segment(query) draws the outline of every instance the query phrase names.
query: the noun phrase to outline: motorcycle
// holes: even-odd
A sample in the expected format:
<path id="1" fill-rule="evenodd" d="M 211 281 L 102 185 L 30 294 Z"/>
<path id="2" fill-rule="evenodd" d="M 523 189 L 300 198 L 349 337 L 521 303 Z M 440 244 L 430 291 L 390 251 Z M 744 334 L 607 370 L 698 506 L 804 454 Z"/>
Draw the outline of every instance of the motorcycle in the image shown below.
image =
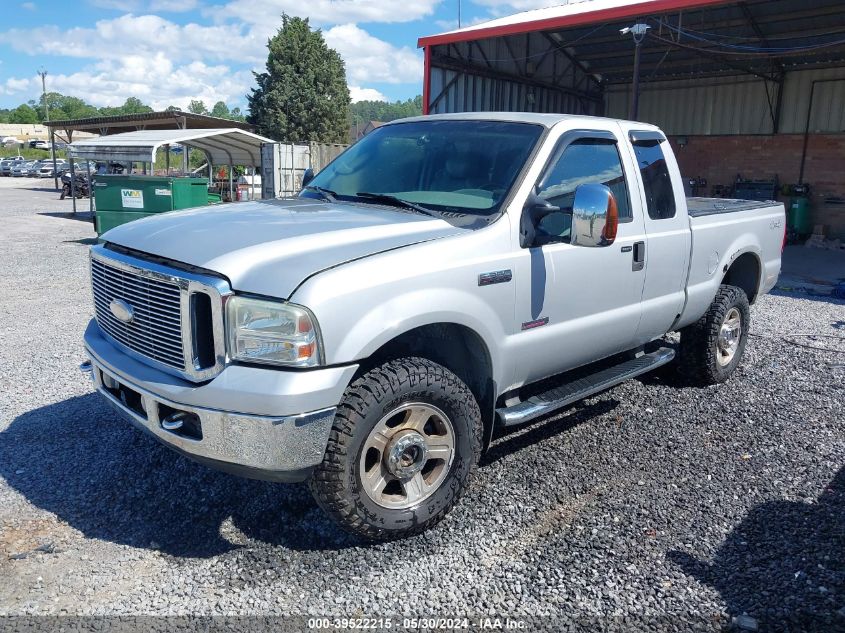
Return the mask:
<path id="1" fill-rule="evenodd" d="M 60 196 L 60 200 L 64 200 L 66 197 L 71 195 L 74 189 L 77 198 L 90 197 L 90 187 L 87 176 L 80 174 L 75 174 L 73 188 L 71 184 L 71 173 L 68 171 L 61 176 L 62 188 Z"/>

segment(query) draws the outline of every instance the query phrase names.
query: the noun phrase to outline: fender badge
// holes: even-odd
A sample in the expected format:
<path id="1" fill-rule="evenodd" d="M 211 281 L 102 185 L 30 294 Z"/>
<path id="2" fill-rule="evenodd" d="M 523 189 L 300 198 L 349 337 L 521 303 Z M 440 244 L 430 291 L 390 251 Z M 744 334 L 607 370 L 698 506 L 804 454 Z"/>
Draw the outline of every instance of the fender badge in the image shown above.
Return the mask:
<path id="1" fill-rule="evenodd" d="M 543 317 L 533 321 L 523 322 L 521 328 L 523 331 L 532 329 L 543 326 L 549 323 L 549 317 Z"/>
<path id="2" fill-rule="evenodd" d="M 506 283 L 512 281 L 512 271 L 509 269 L 490 272 L 480 274 L 478 278 L 478 286 L 484 286 L 502 283 Z"/>

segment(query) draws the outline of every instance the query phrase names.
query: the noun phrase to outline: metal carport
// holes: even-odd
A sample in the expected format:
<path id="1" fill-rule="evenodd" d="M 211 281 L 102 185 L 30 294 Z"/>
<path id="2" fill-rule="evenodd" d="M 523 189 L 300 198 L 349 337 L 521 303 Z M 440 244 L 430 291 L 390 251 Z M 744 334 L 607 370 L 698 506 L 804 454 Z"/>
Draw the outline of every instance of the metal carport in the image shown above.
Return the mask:
<path id="1" fill-rule="evenodd" d="M 239 128 L 220 128 L 197 130 L 147 130 L 128 132 L 78 141 L 68 146 L 68 155 L 70 159 L 72 173 L 75 160 L 101 160 L 119 162 L 154 164 L 157 150 L 177 144 L 202 151 L 207 156 L 210 175 L 214 165 L 229 165 L 229 186 L 231 195 L 233 188 L 232 168 L 236 165 L 253 167 L 253 175 L 261 166 L 261 146 L 266 143 L 274 143 L 270 139 Z M 74 195 L 74 213 L 76 208 Z M 89 205 L 93 203 L 89 196 Z"/>
<path id="2" fill-rule="evenodd" d="M 738 174 L 752 179 L 779 178 L 781 183 L 811 183 L 817 223 L 830 225 L 831 231 L 845 238 L 845 90 L 845 5 L 839 0 L 591 0 L 528 11 L 418 40 L 424 52 L 423 110 L 429 113 L 495 110 L 574 113 L 629 118 L 632 107 L 635 49 L 632 35 L 619 32 L 640 22 L 650 27 L 640 46 L 640 93 L 638 119 L 660 125 L 670 136 L 685 175 L 710 183 L 734 182 Z"/>

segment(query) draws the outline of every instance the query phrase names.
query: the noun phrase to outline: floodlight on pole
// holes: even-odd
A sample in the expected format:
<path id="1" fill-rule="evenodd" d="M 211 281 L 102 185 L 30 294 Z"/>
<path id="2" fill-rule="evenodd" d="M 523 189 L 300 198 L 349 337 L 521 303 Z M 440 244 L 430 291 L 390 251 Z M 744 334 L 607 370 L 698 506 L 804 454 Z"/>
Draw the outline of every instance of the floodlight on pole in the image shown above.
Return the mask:
<path id="1" fill-rule="evenodd" d="M 48 73 L 43 67 L 38 70 L 37 74 L 41 77 L 42 87 L 42 98 L 44 103 L 45 113 L 45 120 L 48 121 L 50 120 L 49 115 L 49 107 L 47 102 L 46 87 L 46 77 Z"/>
<path id="2" fill-rule="evenodd" d="M 629 119 L 636 120 L 638 116 L 639 96 L 640 68 L 640 64 L 641 44 L 645 37 L 650 26 L 643 23 L 637 23 L 633 25 L 619 30 L 622 36 L 630 34 L 632 36 L 635 46 L 631 104 L 629 112 Z"/>
<path id="3" fill-rule="evenodd" d="M 41 67 L 38 72 L 42 82 L 42 96 L 45 112 L 45 121 L 49 124 L 50 119 L 49 108 L 46 89 L 46 77 L 48 73 L 44 67 Z M 55 149 L 55 135 L 52 128 L 50 128 L 50 150 L 53 167 L 54 183 L 55 188 L 58 189 L 58 173 Z"/>

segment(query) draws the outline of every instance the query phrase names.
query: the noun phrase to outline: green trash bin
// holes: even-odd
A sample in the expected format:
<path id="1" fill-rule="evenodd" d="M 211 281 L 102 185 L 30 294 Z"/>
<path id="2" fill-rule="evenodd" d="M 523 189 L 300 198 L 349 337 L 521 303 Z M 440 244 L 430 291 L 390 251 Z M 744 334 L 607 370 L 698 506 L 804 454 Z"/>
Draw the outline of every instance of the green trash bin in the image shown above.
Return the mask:
<path id="1" fill-rule="evenodd" d="M 151 215 L 176 210 L 209 205 L 208 181 L 204 178 L 131 175 L 98 175 L 94 178 L 95 226 L 98 235 L 122 224 Z"/>
<path id="2" fill-rule="evenodd" d="M 787 217 L 787 221 L 788 227 L 794 231 L 797 235 L 809 235 L 812 231 L 812 221 L 810 213 L 810 203 L 809 198 L 802 196 L 798 197 L 791 197 Z"/>

